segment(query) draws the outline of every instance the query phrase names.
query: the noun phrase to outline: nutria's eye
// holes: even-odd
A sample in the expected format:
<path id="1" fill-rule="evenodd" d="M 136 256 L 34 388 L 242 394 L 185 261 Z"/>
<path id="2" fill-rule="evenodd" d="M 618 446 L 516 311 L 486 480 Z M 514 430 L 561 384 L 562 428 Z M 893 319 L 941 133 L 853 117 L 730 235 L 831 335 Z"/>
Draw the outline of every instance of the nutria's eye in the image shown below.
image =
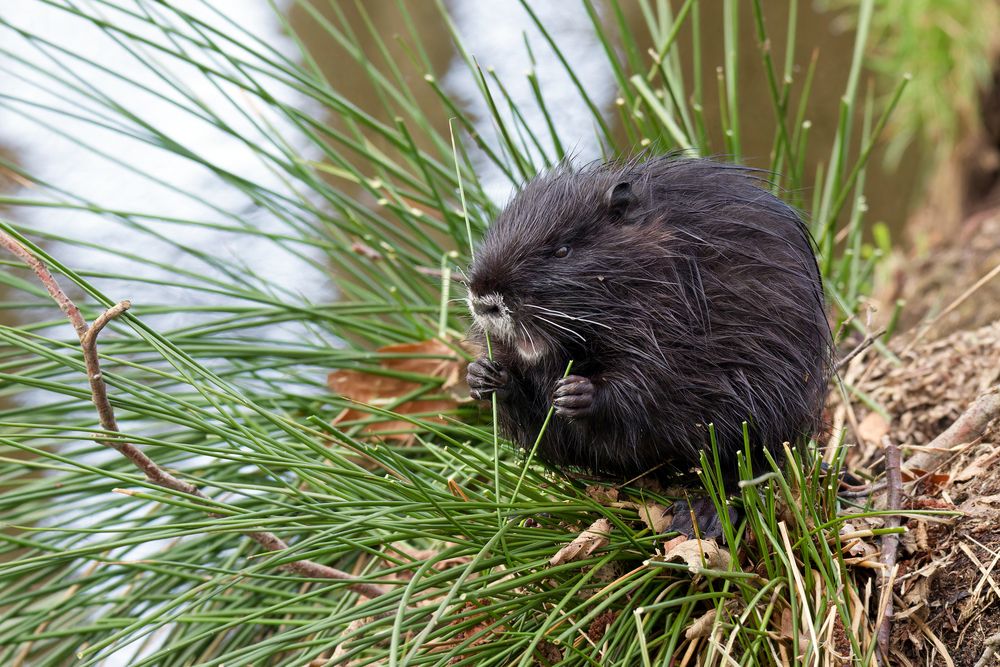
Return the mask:
<path id="1" fill-rule="evenodd" d="M 564 258 L 570 254 L 570 248 L 567 246 L 562 246 L 555 251 L 554 256 L 558 258 Z"/>

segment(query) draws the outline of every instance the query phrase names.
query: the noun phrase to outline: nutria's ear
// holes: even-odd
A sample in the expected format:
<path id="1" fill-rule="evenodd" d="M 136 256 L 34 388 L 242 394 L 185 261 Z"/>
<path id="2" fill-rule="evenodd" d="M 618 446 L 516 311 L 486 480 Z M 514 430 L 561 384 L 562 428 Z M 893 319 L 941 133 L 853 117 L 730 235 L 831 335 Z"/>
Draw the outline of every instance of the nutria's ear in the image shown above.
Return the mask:
<path id="1" fill-rule="evenodd" d="M 626 213 L 634 198 L 632 191 L 631 184 L 627 182 L 619 182 L 608 190 L 607 196 L 608 208 L 609 214 L 613 220 L 618 221 L 624 219 Z"/>

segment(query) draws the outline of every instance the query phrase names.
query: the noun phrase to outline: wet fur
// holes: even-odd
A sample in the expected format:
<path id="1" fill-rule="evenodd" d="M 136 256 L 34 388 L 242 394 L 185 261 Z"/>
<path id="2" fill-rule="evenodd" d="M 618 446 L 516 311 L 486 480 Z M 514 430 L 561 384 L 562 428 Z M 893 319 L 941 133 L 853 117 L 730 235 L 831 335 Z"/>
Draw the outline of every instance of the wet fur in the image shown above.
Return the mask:
<path id="1" fill-rule="evenodd" d="M 808 232 L 796 211 L 765 190 L 760 180 L 744 169 L 707 160 L 667 157 L 640 162 L 588 166 L 578 171 L 566 165 L 527 183 L 494 222 L 477 250 L 469 275 L 470 298 L 501 294 L 514 326 L 490 332 L 495 364 L 482 359 L 470 372 L 470 381 L 484 398 L 497 388 L 501 432 L 523 448 L 533 445 L 569 360 L 574 360 L 572 374 L 593 384 L 588 407 L 580 414 L 561 408 L 550 424 L 537 452 L 547 462 L 617 477 L 632 477 L 654 469 L 661 473 L 689 469 L 709 445 L 707 424 L 713 423 L 726 476 L 736 475 L 736 452 L 743 449 L 742 422 L 748 421 L 758 471 L 764 446 L 779 455 L 783 443 L 801 441 L 816 430 L 829 376 L 830 340 L 820 277 Z M 532 360 L 517 351 L 517 341 L 530 336 L 541 353 Z M 473 325 L 469 336 L 486 354 L 483 326 Z M 562 245 L 572 249 L 565 259 L 553 256 Z"/>

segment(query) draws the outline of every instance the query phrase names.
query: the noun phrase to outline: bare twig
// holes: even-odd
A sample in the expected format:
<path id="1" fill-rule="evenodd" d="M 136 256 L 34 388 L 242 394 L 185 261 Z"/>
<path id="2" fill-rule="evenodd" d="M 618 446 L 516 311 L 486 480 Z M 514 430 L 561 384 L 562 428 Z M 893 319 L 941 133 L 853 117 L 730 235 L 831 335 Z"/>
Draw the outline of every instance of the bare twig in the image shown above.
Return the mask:
<path id="1" fill-rule="evenodd" d="M 883 481 L 857 486 L 853 486 L 841 483 L 840 488 L 844 490 L 838 490 L 837 495 L 842 498 L 854 498 L 870 496 L 886 487 L 887 483 L 884 479 Z"/>
<path id="2" fill-rule="evenodd" d="M 985 639 L 983 643 L 985 649 L 983 654 L 980 659 L 976 662 L 975 667 L 986 667 L 991 661 L 1000 646 L 1000 632 Z"/>
<path id="3" fill-rule="evenodd" d="M 883 440 L 885 447 L 885 469 L 887 489 L 886 498 L 886 510 L 901 510 L 902 500 L 902 483 L 900 453 L 899 446 L 886 436 Z M 889 642 L 894 611 L 892 590 L 882 592 L 886 595 L 887 600 L 877 635 L 877 644 L 884 664 L 889 664 Z M 881 562 L 883 566 L 883 586 L 892 586 L 891 574 L 896 566 L 898 539 L 898 534 L 894 532 L 883 534 L 881 542 Z M 900 523 L 900 517 L 896 515 L 885 516 L 885 528 L 897 528 Z"/>
<path id="4" fill-rule="evenodd" d="M 902 352 L 904 354 L 910 350 L 935 326 L 946 316 L 959 306 L 981 287 L 1000 274 L 1000 263 L 978 280 L 937 315 L 929 322 L 924 325 L 910 340 Z"/>
<path id="5" fill-rule="evenodd" d="M 44 264 L 12 237 L 0 229 L 0 245 L 24 261 L 36 274 L 45 288 L 67 316 L 81 340 L 87 331 L 88 325 L 79 310 L 58 285 L 55 279 Z"/>
<path id="6" fill-rule="evenodd" d="M 920 451 L 907 460 L 907 468 L 928 471 L 936 469 L 940 463 L 955 447 L 972 442 L 981 436 L 991 421 L 1000 416 L 1000 386 L 996 386 L 979 396 L 965 412 L 950 426 Z"/>
<path id="7" fill-rule="evenodd" d="M 9 234 L 0 229 L 0 245 L 24 261 L 35 273 L 43 285 L 71 322 L 80 340 L 93 400 L 103 430 L 118 434 L 119 430 L 114 411 L 107 394 L 107 386 L 102 374 L 97 349 L 97 336 L 110 322 L 130 308 L 130 301 L 123 301 L 105 311 L 89 326 L 77 307 L 61 288 L 55 278 L 43 263 Z M 209 500 L 196 486 L 181 480 L 161 468 L 136 446 L 117 437 L 98 440 L 103 444 L 119 452 L 144 474 L 149 482 L 171 490 Z M 349 573 L 308 560 L 299 560 L 280 565 L 279 568 L 306 577 L 347 581 L 354 579 Z M 288 544 L 272 533 L 263 531 L 251 531 L 246 535 L 270 552 L 280 552 L 288 549 Z M 377 585 L 355 581 L 346 585 L 349 589 L 365 597 L 372 598 L 382 595 L 385 591 Z"/>
<path id="8" fill-rule="evenodd" d="M 887 328 L 882 328 L 877 331 L 866 335 L 864 339 L 852 350 L 846 354 L 836 363 L 835 370 L 838 372 L 847 366 L 852 360 L 863 352 L 876 342 L 880 337 L 886 333 Z"/>

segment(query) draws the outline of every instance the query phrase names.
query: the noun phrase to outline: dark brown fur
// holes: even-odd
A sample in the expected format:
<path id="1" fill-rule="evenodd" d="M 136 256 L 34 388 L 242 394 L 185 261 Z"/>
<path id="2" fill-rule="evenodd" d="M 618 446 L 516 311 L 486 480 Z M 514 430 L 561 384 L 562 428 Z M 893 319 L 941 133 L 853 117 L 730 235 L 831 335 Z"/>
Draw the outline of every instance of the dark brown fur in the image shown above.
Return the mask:
<path id="1" fill-rule="evenodd" d="M 764 447 L 778 454 L 784 442 L 800 442 L 816 429 L 829 375 L 830 337 L 819 274 L 807 230 L 795 211 L 769 192 L 745 169 L 706 160 L 666 157 L 640 162 L 592 166 L 577 171 L 566 165 L 527 183 L 491 226 L 478 249 L 469 276 L 470 305 L 477 314 L 469 336 L 485 350 L 485 331 L 489 330 L 494 359 L 481 358 L 469 367 L 469 385 L 478 399 L 497 392 L 500 430 L 522 448 L 533 445 L 550 405 L 556 412 L 539 446 L 539 456 L 550 463 L 618 477 L 689 469 L 709 445 L 708 424 L 713 422 L 725 475 L 736 476 L 736 453 L 743 449 L 742 422 L 747 421 L 757 465 Z M 573 375 L 561 379 L 570 359 Z"/>

